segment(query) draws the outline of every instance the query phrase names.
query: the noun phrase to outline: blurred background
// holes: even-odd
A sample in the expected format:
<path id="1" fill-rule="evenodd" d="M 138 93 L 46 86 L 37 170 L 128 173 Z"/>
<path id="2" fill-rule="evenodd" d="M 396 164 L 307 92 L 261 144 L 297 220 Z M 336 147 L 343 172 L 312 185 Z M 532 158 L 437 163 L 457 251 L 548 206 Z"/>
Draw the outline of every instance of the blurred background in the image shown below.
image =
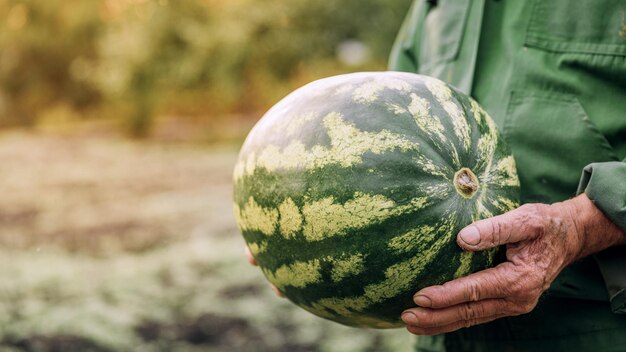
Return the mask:
<path id="1" fill-rule="evenodd" d="M 347 328 L 310 315 L 270 292 L 260 271 L 245 263 L 243 245 L 232 215 L 231 176 L 238 149 L 250 129 L 269 107 L 294 89 L 310 81 L 335 74 L 369 70 L 383 70 L 394 38 L 411 0 L 357 0 L 331 1 L 295 0 L 0 0 L 0 351 L 397 351 L 410 349 L 411 339 L 404 330 L 382 331 Z"/>

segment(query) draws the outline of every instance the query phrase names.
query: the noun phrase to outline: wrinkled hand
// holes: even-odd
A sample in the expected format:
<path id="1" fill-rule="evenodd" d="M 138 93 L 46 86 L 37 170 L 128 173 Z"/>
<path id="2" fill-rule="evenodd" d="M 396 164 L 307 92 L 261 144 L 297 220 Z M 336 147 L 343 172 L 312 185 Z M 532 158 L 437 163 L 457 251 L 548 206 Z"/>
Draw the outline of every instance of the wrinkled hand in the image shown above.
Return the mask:
<path id="1" fill-rule="evenodd" d="M 416 293 L 414 300 L 418 307 L 406 310 L 401 317 L 411 333 L 421 335 L 434 335 L 488 322 L 503 317 L 528 313 L 535 307 L 541 294 L 547 289 L 564 267 L 578 259 L 618 244 L 626 244 L 626 235 L 597 209 L 585 194 L 567 201 L 550 205 L 540 204 L 527 204 L 507 213 L 491 218 L 478 221 L 461 230 L 456 241 L 464 250 L 479 251 L 506 244 L 506 261 L 495 267 L 440 285 L 425 288 Z"/>
<path id="2" fill-rule="evenodd" d="M 256 260 L 250 250 L 248 246 L 245 246 L 245 255 L 247 260 L 251 265 L 256 266 L 257 266 L 257 264 Z M 270 283 L 270 287 L 275 294 L 280 297 L 284 297 L 284 294 L 275 286 L 271 284 Z"/>

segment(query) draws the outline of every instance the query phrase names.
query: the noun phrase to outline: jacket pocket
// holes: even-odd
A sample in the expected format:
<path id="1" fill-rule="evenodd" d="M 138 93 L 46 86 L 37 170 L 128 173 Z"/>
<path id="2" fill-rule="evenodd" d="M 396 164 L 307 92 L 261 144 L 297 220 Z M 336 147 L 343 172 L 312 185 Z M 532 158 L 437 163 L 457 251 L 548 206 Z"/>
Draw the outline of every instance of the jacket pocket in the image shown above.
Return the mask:
<path id="1" fill-rule="evenodd" d="M 558 52 L 612 55 L 626 56 L 626 0 L 550 0 L 534 0 L 525 40 L 527 46 Z"/>
<path id="2" fill-rule="evenodd" d="M 583 169 L 588 163 L 619 160 L 606 139 L 592 123 L 576 97 L 569 94 L 540 92 L 512 91 L 503 128 L 503 132 L 512 149 L 517 165 L 522 191 L 522 202 L 532 202 L 553 203 L 575 196 L 579 179 Z"/>

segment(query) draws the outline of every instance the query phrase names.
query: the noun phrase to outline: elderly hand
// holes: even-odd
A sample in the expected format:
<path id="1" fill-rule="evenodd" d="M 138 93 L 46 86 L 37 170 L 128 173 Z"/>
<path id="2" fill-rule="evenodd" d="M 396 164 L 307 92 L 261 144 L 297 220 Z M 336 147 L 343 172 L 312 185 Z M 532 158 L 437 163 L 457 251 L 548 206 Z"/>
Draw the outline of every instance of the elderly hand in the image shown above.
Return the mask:
<path id="1" fill-rule="evenodd" d="M 479 251 L 505 244 L 507 261 L 495 267 L 454 280 L 441 285 L 424 288 L 415 294 L 414 301 L 418 307 L 406 310 L 401 317 L 410 332 L 419 335 L 433 335 L 452 331 L 465 327 L 488 322 L 502 317 L 519 315 L 530 312 L 536 305 L 541 294 L 547 289 L 564 267 L 576 260 L 615 245 L 626 244 L 626 234 L 616 226 L 583 194 L 567 201 L 550 205 L 540 204 L 527 204 L 505 214 L 475 222 L 460 231 L 456 241 L 464 250 Z"/>

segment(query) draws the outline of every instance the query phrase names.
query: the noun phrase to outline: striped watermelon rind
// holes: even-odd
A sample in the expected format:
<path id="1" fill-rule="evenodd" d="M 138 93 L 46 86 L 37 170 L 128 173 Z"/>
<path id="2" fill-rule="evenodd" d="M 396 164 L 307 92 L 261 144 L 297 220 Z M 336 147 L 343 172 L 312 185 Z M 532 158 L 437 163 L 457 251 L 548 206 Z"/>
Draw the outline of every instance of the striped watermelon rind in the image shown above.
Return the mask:
<path id="1" fill-rule="evenodd" d="M 519 185 L 514 160 L 491 118 L 475 101 L 439 80 L 415 74 L 395 72 L 365 72 L 332 77 L 313 82 L 293 92 L 269 110 L 250 133 L 241 150 L 234 174 L 234 212 L 241 232 L 266 277 L 297 305 L 319 316 L 350 326 L 388 328 L 404 326 L 399 317 L 403 310 L 413 306 L 412 295 L 421 288 L 451 280 L 493 265 L 497 249 L 476 253 L 462 251 L 454 242 L 458 231 L 473 221 L 503 213 L 519 206 Z"/>

